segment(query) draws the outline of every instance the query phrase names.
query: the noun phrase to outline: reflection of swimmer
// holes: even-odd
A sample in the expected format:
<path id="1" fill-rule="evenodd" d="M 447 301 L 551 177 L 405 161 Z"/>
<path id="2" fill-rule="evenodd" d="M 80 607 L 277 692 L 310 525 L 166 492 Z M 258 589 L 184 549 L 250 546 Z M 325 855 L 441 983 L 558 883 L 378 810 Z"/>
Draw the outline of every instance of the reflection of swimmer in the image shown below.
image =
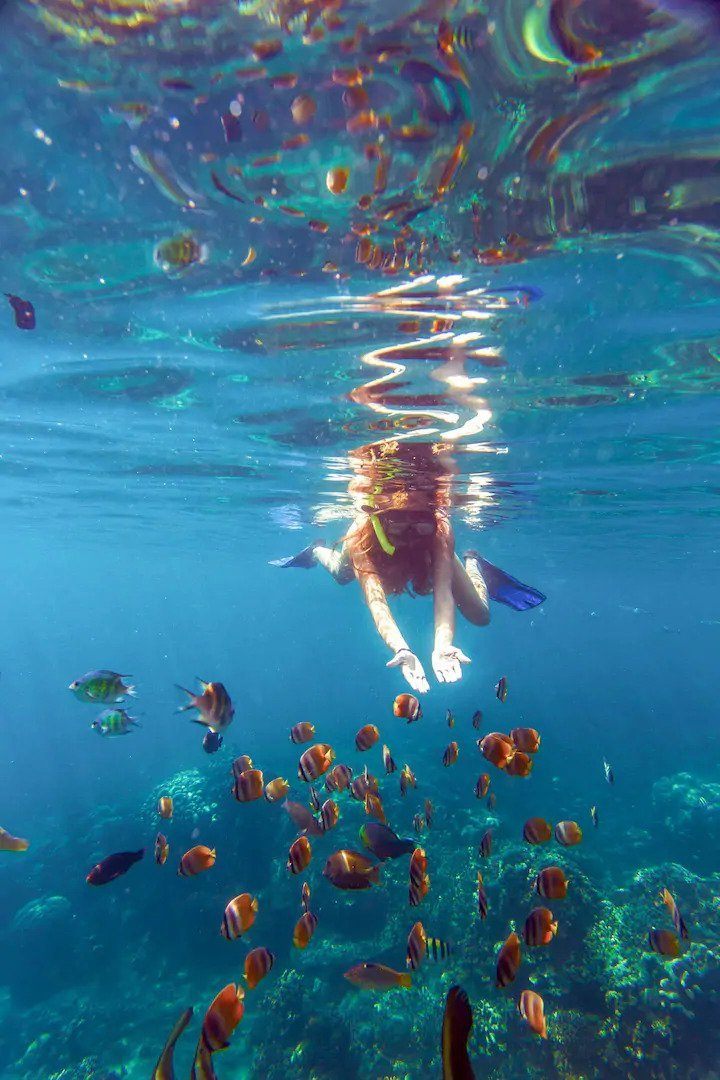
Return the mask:
<path id="1" fill-rule="evenodd" d="M 454 682 L 461 678 L 461 665 L 470 660 L 454 643 L 456 607 L 473 625 L 484 626 L 490 621 L 489 598 L 521 611 L 539 605 L 546 597 L 494 567 L 475 552 L 467 552 L 462 561 L 457 555 L 450 518 L 452 467 L 447 445 L 390 441 L 353 450 L 349 456 L 355 476 L 348 487 L 355 503 L 354 519 L 340 546 L 331 549 L 318 541 L 294 557 L 273 561 L 277 566 L 308 568 L 320 564 L 342 585 L 357 577 L 379 634 L 394 654 L 387 667 L 398 667 L 414 691 L 425 692 L 430 688 L 421 662 L 411 650 L 390 612 L 387 595 L 403 593 L 433 595 L 435 632 L 431 666 L 439 682 Z"/>

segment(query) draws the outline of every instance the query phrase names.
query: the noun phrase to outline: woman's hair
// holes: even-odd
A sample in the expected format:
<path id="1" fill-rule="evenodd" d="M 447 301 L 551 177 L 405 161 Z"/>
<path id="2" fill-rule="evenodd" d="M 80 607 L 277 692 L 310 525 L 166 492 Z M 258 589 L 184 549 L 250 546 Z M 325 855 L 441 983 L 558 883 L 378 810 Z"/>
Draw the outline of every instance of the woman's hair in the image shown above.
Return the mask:
<path id="1" fill-rule="evenodd" d="M 377 573 L 387 594 L 400 594 L 409 586 L 415 593 L 425 595 L 432 591 L 433 550 L 438 521 L 443 519 L 451 502 L 451 485 L 454 472 L 446 445 L 388 441 L 359 448 L 350 452 L 350 462 L 355 474 L 348 487 L 358 510 L 365 515 L 364 522 L 347 537 L 347 550 L 357 574 Z M 382 546 L 373 518 L 392 543 L 391 518 L 406 518 L 411 521 L 433 524 L 432 530 L 413 532 L 404 543 L 397 543 L 391 556 Z"/>

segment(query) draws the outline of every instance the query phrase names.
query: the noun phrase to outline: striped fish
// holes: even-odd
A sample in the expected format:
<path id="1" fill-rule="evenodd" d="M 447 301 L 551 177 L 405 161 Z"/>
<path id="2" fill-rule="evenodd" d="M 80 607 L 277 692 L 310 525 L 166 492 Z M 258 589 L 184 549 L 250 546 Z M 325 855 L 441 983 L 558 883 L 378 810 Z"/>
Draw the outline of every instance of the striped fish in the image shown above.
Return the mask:
<path id="1" fill-rule="evenodd" d="M 430 881 L 427 872 L 427 858 L 424 849 L 417 847 L 412 854 L 410 864 L 410 876 L 409 901 L 411 906 L 417 906 L 428 892 Z"/>
<path id="2" fill-rule="evenodd" d="M 512 932 L 505 941 L 498 954 L 496 970 L 496 986 L 503 987 L 509 985 L 515 978 L 521 962 L 520 940 L 516 933 Z"/>
<path id="3" fill-rule="evenodd" d="M 425 931 L 422 922 L 418 921 L 413 926 L 408 937 L 407 945 L 406 964 L 413 970 L 417 970 L 420 966 L 426 954 L 426 944 L 427 940 Z"/>
<path id="4" fill-rule="evenodd" d="M 539 907 L 532 910 L 525 921 L 523 936 L 527 946 L 536 947 L 549 944 L 557 933 L 558 924 L 550 910 L 544 907 Z"/>
<path id="5" fill-rule="evenodd" d="M 482 873 L 478 871 L 478 909 L 481 919 L 484 920 L 487 918 L 488 910 L 488 902 L 483 880 Z"/>
<path id="6" fill-rule="evenodd" d="M 221 990 L 210 1005 L 206 1013 L 197 1047 L 190 1080 L 214 1080 L 215 1076 L 211 1055 L 228 1047 L 230 1037 L 242 1018 L 244 1011 L 244 990 L 239 986 L 231 983 Z"/>
<path id="7" fill-rule="evenodd" d="M 389 774 L 397 770 L 396 764 L 387 745 L 383 745 L 383 761 L 386 772 Z"/>
<path id="8" fill-rule="evenodd" d="M 446 959 L 452 953 L 452 949 L 450 943 L 435 937 L 426 937 L 427 956 L 434 961 L 438 962 Z"/>
<path id="9" fill-rule="evenodd" d="M 334 759 L 335 755 L 331 745 L 318 743 L 312 746 L 301 755 L 298 766 L 298 778 L 309 783 L 317 779 L 327 772 Z"/>
<path id="10" fill-rule="evenodd" d="M 296 948 L 305 949 L 309 943 L 316 929 L 318 920 L 316 915 L 307 909 L 298 920 L 295 926 L 293 936 L 293 943 Z"/>
<path id="11" fill-rule="evenodd" d="M 294 874 L 298 874 L 308 866 L 312 856 L 312 851 L 310 843 L 306 836 L 301 836 L 290 846 L 286 868 Z"/>
<path id="12" fill-rule="evenodd" d="M 665 886 L 660 892 L 660 899 L 666 906 L 671 916 L 675 930 L 682 939 L 689 940 L 689 932 L 673 896 Z"/>

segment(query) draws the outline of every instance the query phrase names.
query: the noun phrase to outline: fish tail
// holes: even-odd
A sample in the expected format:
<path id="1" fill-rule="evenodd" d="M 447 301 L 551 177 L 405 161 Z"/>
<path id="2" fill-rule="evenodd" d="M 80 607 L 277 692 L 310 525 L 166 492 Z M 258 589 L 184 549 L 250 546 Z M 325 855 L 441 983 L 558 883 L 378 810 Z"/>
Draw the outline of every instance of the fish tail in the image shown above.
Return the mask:
<path id="1" fill-rule="evenodd" d="M 179 684 L 175 684 L 175 688 L 190 696 L 191 701 L 178 707 L 176 711 L 181 712 L 187 711 L 195 707 L 196 696 L 194 692 Z"/>
<path id="2" fill-rule="evenodd" d="M 125 695 L 132 697 L 137 697 L 137 688 L 133 685 L 126 686 L 124 691 Z"/>
<path id="3" fill-rule="evenodd" d="M 411 974 L 408 972 L 400 975 L 399 984 L 406 988 L 410 988 L 412 984 Z"/>

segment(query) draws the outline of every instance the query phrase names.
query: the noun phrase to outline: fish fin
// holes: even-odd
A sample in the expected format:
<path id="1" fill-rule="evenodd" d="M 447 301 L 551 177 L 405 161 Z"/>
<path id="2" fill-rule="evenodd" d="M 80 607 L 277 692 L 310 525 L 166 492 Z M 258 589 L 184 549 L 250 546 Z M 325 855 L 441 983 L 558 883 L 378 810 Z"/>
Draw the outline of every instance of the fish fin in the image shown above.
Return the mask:
<path id="1" fill-rule="evenodd" d="M 378 884 L 380 880 L 380 866 L 374 866 L 367 874 L 367 879 L 377 884 Z"/>
<path id="2" fill-rule="evenodd" d="M 191 722 L 207 728 L 215 733 L 209 722 L 203 719 L 195 718 L 190 721 Z M 193 706 L 187 706 L 182 709 L 177 711 L 185 711 Z"/>
<path id="3" fill-rule="evenodd" d="M 197 706 L 193 705 L 197 697 L 194 692 L 179 684 L 175 684 L 176 689 L 177 689 L 188 695 L 192 700 L 191 702 L 181 706 L 175 711 L 179 712 L 185 711 Z"/>
<path id="4" fill-rule="evenodd" d="M 137 696 L 137 691 L 135 685 L 130 685 L 126 687 L 125 692 L 124 692 L 126 696 L 135 697 Z"/>
<path id="5" fill-rule="evenodd" d="M 195 677 L 197 681 L 199 681 L 204 688 L 206 688 L 211 685 L 208 681 L 196 675 Z"/>
<path id="6" fill-rule="evenodd" d="M 400 985 L 406 988 L 410 988 L 412 984 L 411 974 L 409 972 L 401 974 L 400 979 Z"/>

